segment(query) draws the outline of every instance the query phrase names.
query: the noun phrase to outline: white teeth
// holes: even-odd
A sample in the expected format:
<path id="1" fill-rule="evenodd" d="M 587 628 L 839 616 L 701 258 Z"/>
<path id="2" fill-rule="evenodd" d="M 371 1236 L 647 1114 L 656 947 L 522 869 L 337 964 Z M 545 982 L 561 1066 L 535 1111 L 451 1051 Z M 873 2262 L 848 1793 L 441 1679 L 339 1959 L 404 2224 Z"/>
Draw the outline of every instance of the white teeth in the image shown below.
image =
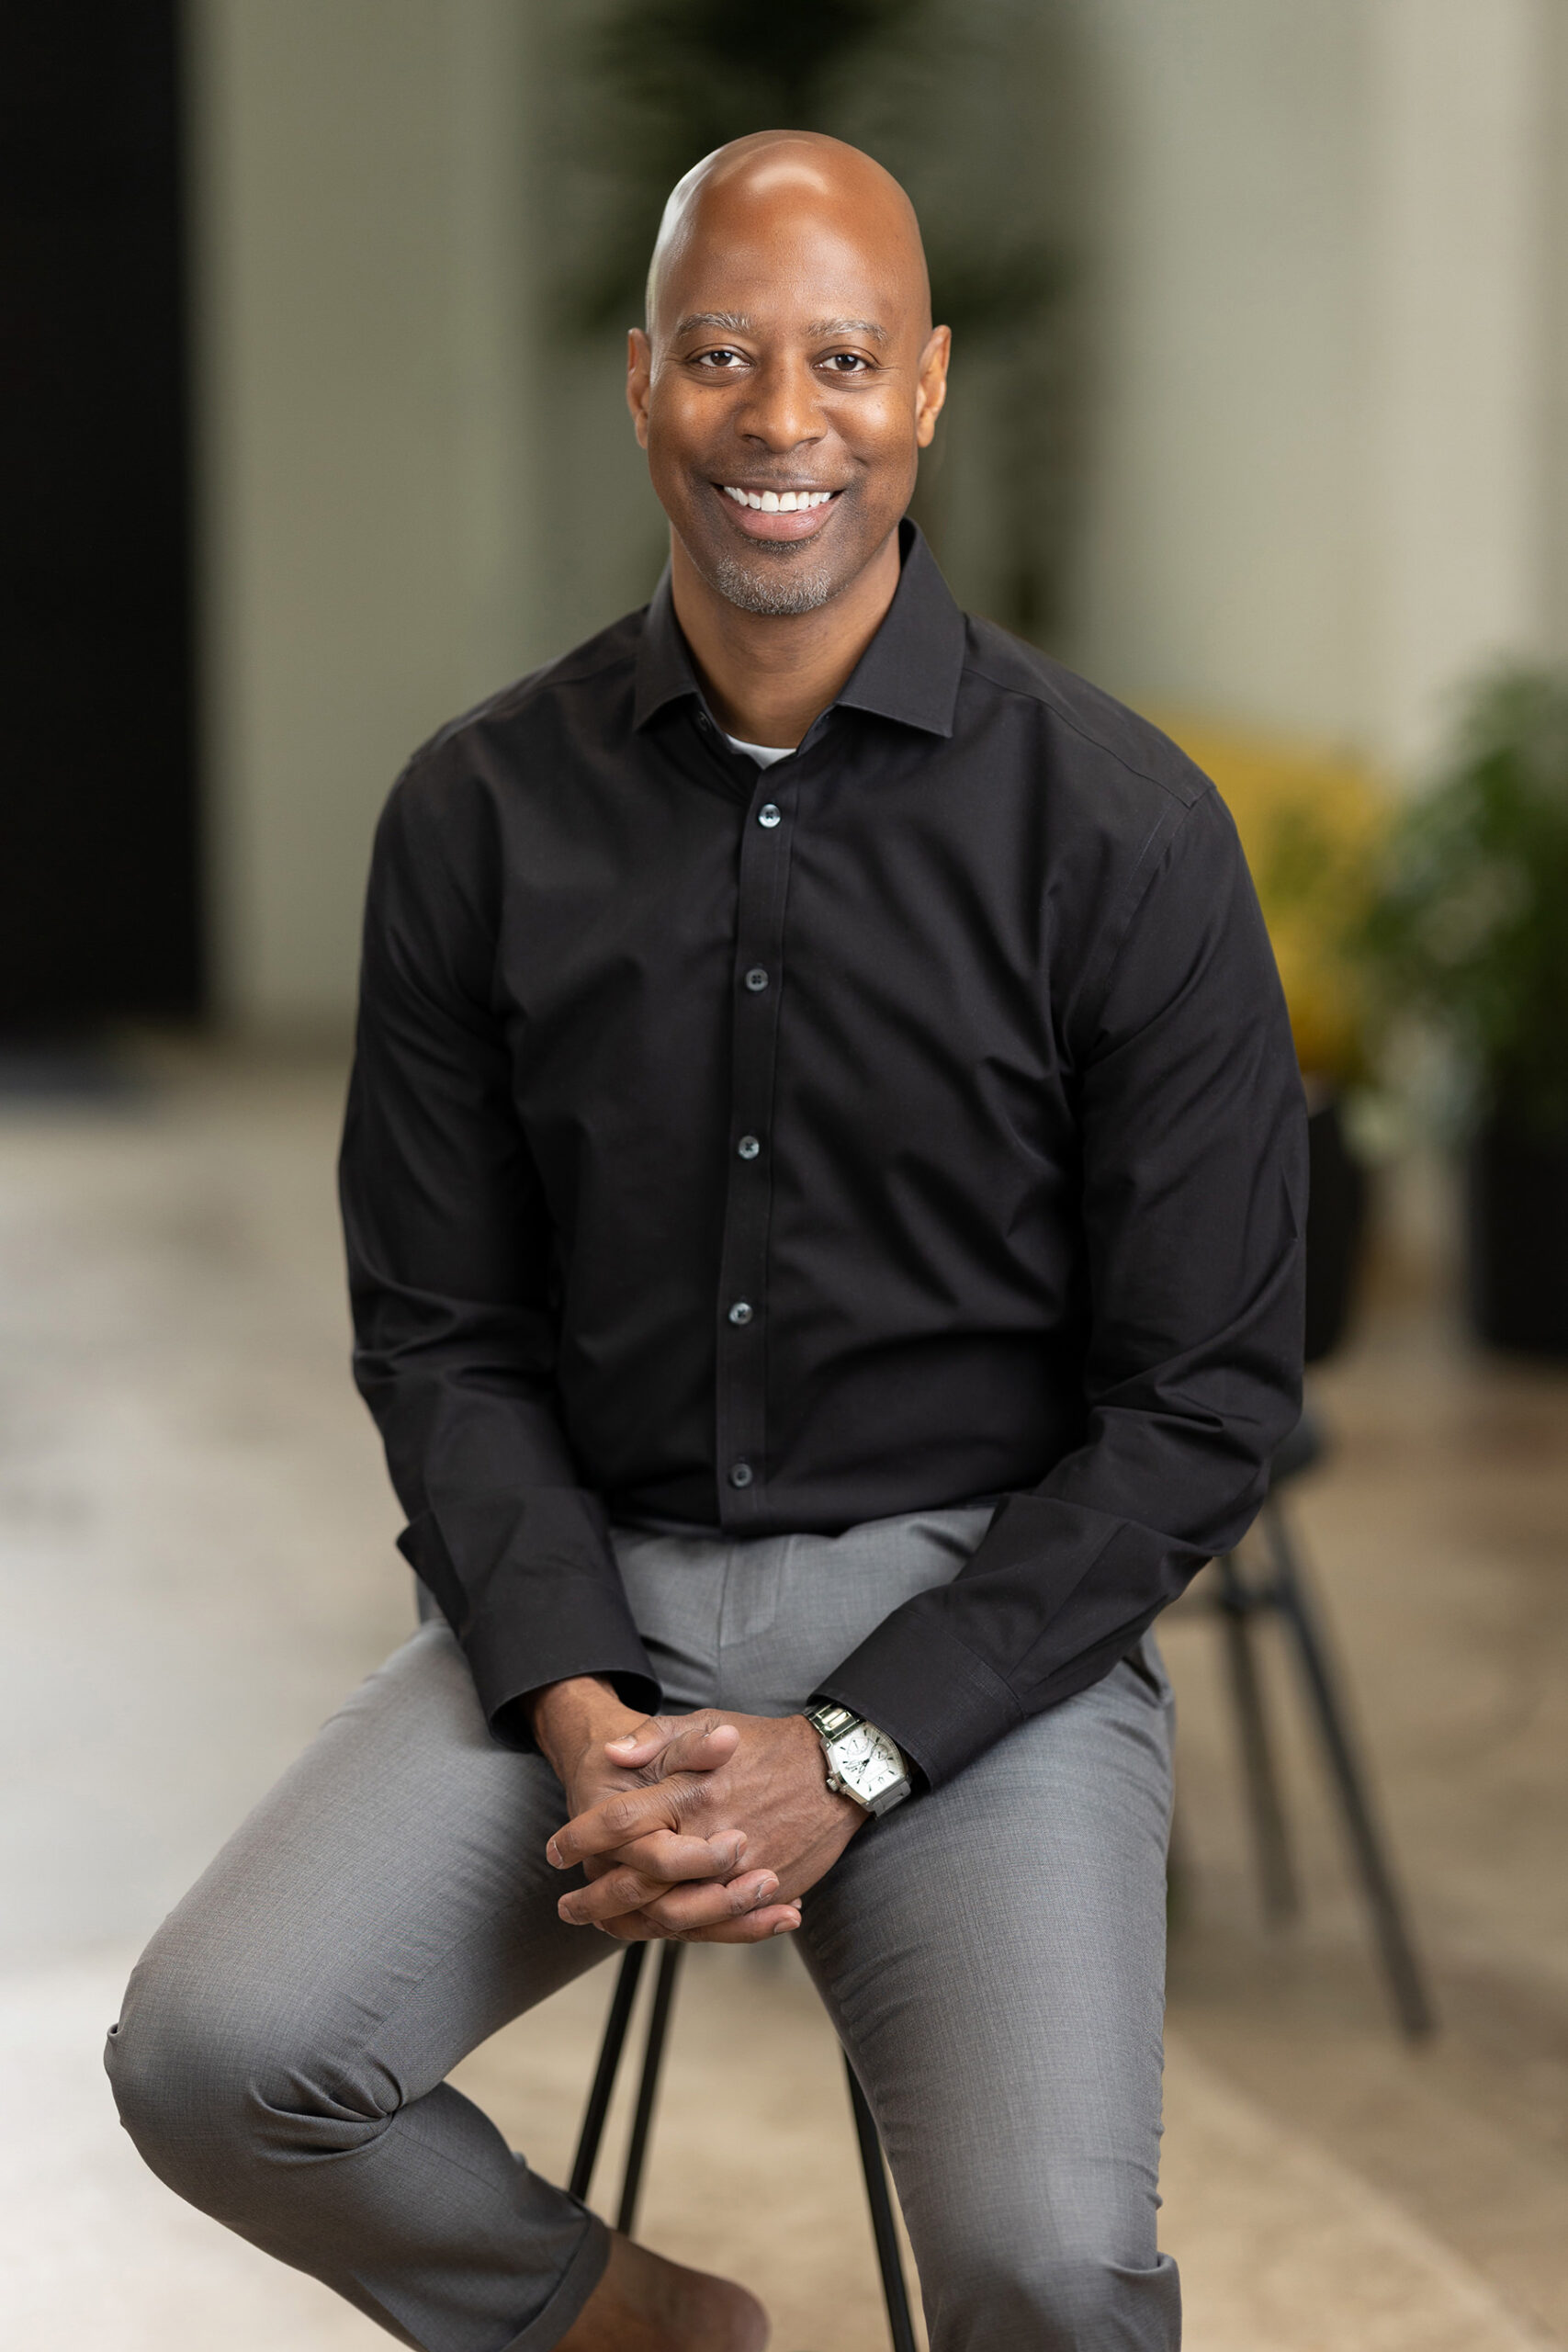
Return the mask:
<path id="1" fill-rule="evenodd" d="M 724 493 L 737 503 L 757 511 L 787 513 L 810 511 L 827 503 L 834 494 L 828 491 L 776 493 L 771 491 L 759 493 L 736 486 L 724 485 Z"/>

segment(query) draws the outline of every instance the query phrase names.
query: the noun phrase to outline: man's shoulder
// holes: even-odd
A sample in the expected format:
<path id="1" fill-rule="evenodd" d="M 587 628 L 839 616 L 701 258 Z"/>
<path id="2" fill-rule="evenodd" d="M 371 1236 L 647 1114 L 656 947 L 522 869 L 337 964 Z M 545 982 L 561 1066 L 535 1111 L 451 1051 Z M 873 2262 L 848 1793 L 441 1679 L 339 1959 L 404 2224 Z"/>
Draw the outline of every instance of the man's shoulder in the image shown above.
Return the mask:
<path id="1" fill-rule="evenodd" d="M 981 616 L 966 615 L 965 677 L 976 693 L 1017 697 L 1035 707 L 1052 782 L 1059 787 L 1079 788 L 1100 803 L 1107 797 L 1132 808 L 1173 802 L 1184 812 L 1213 790 L 1208 779 L 1177 744 L 1150 721 L 1050 656 Z"/>
<path id="2" fill-rule="evenodd" d="M 578 724 L 584 708 L 603 709 L 621 688 L 629 701 L 647 607 L 627 614 L 585 641 L 496 691 L 446 723 L 411 754 L 399 781 L 400 789 L 413 785 L 435 793 L 496 757 L 525 752 L 532 741 L 547 742 L 564 721 Z"/>

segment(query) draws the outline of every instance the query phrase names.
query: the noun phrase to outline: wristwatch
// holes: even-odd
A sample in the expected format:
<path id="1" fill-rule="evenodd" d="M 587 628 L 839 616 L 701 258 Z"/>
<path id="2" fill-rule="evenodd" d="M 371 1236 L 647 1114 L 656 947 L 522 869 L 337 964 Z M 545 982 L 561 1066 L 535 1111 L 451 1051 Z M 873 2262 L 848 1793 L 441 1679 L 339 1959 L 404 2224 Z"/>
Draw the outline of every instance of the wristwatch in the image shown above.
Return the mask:
<path id="1" fill-rule="evenodd" d="M 827 1785 L 831 1792 L 851 1797 L 874 1816 L 883 1815 L 912 1792 L 907 1760 L 891 1737 L 846 1708 L 831 1701 L 822 1701 L 805 1710 L 806 1717 L 821 1741 L 827 1766 Z"/>

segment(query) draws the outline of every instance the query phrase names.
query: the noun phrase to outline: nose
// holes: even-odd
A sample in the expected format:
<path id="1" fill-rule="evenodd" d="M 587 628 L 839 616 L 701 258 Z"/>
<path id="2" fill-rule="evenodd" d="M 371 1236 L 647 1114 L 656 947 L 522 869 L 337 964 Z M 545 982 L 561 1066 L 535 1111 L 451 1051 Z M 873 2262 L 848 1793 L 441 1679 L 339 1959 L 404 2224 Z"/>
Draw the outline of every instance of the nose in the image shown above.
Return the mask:
<path id="1" fill-rule="evenodd" d="M 763 368 L 753 379 L 737 422 L 741 435 L 772 452 L 784 453 L 821 440 L 826 432 L 818 387 L 807 366 L 783 357 Z"/>

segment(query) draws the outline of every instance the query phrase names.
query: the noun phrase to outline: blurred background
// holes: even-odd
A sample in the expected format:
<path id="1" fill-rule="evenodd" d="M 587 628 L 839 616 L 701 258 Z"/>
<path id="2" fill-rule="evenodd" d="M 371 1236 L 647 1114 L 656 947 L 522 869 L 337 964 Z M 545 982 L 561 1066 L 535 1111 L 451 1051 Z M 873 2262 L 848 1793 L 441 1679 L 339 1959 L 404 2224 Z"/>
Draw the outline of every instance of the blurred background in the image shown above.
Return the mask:
<path id="1" fill-rule="evenodd" d="M 648 596 L 663 532 L 622 406 L 623 343 L 668 185 L 722 139 L 780 122 L 830 129 L 870 148 L 914 194 L 955 346 L 952 397 L 916 504 L 958 595 L 1156 718 L 1213 775 L 1238 819 L 1279 952 L 1314 1118 L 1311 1428 L 1246 1559 L 1208 1574 L 1165 1625 L 1182 1713 L 1169 2031 L 1167 2242 L 1181 2260 L 1197 2352 L 1478 2352 L 1568 2342 L 1568 15 L 1552 0 L 16 0 L 0 10 L 4 752 L 0 780 L 0 2175 L 7 2341 L 109 2351 L 369 2346 L 376 2331 L 168 2198 L 117 2134 L 96 2052 L 134 1951 L 248 1805 L 411 1621 L 395 1508 L 351 1384 L 332 1183 L 370 829 L 406 754 L 446 718 Z M 731 2264 L 774 2300 L 780 2352 L 883 2336 L 831 2040 L 789 1954 L 696 1954 L 664 2086 L 645 2227 L 672 2253 Z M 608 1985 L 595 1978 L 479 2053 L 464 2075 L 545 2168 L 566 2165 Z"/>

